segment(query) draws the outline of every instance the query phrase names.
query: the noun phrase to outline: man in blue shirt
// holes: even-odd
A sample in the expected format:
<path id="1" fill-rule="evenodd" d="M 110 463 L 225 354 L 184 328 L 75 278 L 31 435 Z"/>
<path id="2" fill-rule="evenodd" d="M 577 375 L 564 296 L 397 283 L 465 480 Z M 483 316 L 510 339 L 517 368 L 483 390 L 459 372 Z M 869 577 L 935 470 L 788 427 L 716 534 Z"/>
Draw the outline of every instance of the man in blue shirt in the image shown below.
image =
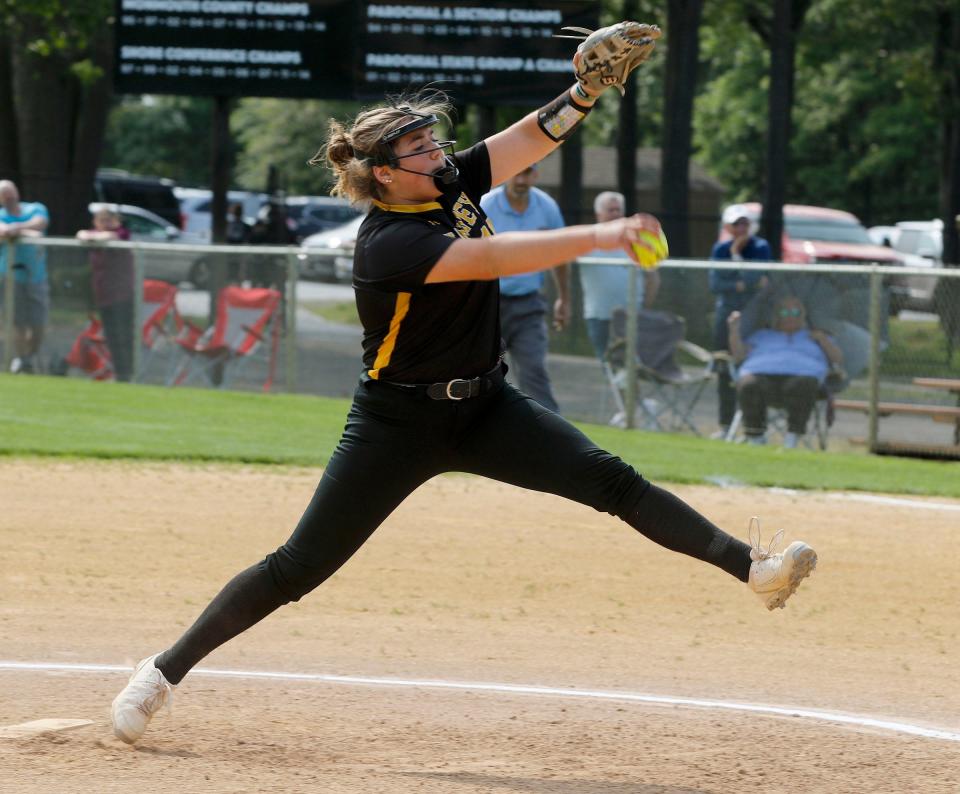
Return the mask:
<path id="1" fill-rule="evenodd" d="M 543 271 L 508 277 L 500 279 L 500 310 L 501 330 L 505 346 L 517 371 L 520 389 L 547 408 L 556 412 L 558 408 L 546 369 L 548 341 L 546 322 L 547 305 L 541 294 Z M 558 205 L 548 194 L 535 187 L 538 168 L 533 165 L 482 197 L 481 206 L 496 232 L 531 231 L 561 228 L 565 225 Z M 551 270 L 556 285 L 558 297 L 554 305 L 553 322 L 556 329 L 561 330 L 569 320 L 570 309 L 569 302 L 568 265 L 561 265 Z"/>
<path id="2" fill-rule="evenodd" d="M 743 312 L 750 300 L 767 287 L 769 281 L 765 272 L 756 270 L 741 270 L 726 269 L 709 271 L 709 288 L 716 296 L 713 345 L 716 351 L 725 351 L 729 349 L 727 320 L 733 311 Z M 721 261 L 770 261 L 771 253 L 768 242 L 752 233 L 751 226 L 752 222 L 747 207 L 736 204 L 725 208 L 722 217 L 722 223 L 730 238 L 713 246 L 710 259 Z M 736 409 L 736 396 L 728 370 L 724 367 L 718 371 L 717 389 L 719 402 L 718 413 L 719 430 L 715 437 L 724 438 L 731 423 Z"/>
<path id="3" fill-rule="evenodd" d="M 21 202 L 18 189 L 12 181 L 0 179 L 0 284 L 5 284 L 8 252 L 12 241 L 14 280 L 14 347 L 16 355 L 11 364 L 11 372 L 32 373 L 35 368 L 35 357 L 42 341 L 47 321 L 49 294 L 46 265 L 46 252 L 44 248 L 32 245 L 16 244 L 20 240 L 43 235 L 50 219 L 46 207 L 39 202 Z"/>

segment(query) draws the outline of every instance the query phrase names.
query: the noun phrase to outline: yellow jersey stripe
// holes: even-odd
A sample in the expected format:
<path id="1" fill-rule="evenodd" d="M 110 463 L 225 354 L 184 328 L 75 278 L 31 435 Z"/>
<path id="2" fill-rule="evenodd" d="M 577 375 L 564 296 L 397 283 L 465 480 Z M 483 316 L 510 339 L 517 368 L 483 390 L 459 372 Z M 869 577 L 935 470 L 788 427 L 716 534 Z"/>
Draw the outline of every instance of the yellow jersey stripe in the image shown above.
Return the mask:
<path id="1" fill-rule="evenodd" d="M 371 379 L 378 379 L 380 371 L 389 364 L 394 349 L 401 324 L 408 312 L 411 295 L 409 292 L 400 292 L 397 296 L 394 313 L 390 323 L 389 330 L 378 350 L 373 369 L 369 370 L 368 374 Z"/>
<path id="2" fill-rule="evenodd" d="M 372 203 L 381 209 L 387 211 L 405 213 L 413 213 L 424 212 L 432 210 L 443 209 L 441 205 L 437 202 L 430 202 L 414 205 L 386 204 L 373 198 Z"/>

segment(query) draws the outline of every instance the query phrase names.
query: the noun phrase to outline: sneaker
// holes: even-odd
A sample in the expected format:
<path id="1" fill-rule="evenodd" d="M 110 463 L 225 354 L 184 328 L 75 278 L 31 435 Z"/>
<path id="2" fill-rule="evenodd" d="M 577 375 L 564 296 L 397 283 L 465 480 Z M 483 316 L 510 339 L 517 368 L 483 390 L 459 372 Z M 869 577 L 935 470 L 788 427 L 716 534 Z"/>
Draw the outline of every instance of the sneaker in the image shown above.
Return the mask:
<path id="1" fill-rule="evenodd" d="M 783 537 L 783 529 L 777 532 L 766 549 L 761 546 L 759 520 L 754 517 L 751 521 L 749 533 L 752 548 L 750 555 L 753 561 L 750 567 L 748 585 L 761 599 L 769 610 L 784 608 L 786 600 L 795 592 L 802 579 L 806 577 L 815 569 L 817 562 L 817 553 L 805 543 L 798 541 L 793 542 L 782 552 L 774 553 L 774 549 Z M 754 525 L 756 525 L 756 540 L 754 540 Z"/>
<path id="2" fill-rule="evenodd" d="M 126 686 L 113 701 L 111 712 L 114 734 L 121 740 L 131 745 L 141 738 L 154 714 L 167 703 L 168 708 L 172 703 L 172 694 L 174 689 L 154 663 L 158 653 L 141 661 L 136 667 Z"/>
<path id="3" fill-rule="evenodd" d="M 784 437 L 784 441 L 783 446 L 787 449 L 797 449 L 799 441 L 799 437 L 797 433 L 791 432 L 787 432 Z"/>

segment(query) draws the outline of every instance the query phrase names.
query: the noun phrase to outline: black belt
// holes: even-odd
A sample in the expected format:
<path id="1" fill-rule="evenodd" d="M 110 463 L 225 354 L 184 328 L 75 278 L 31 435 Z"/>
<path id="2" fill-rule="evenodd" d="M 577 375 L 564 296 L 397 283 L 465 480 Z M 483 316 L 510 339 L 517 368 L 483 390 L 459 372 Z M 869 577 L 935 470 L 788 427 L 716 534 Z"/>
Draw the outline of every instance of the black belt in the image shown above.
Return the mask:
<path id="1" fill-rule="evenodd" d="M 495 366 L 490 370 L 482 375 L 469 379 L 463 379 L 459 378 L 444 382 L 429 384 L 401 384 L 382 381 L 388 385 L 424 393 L 430 398 L 436 400 L 452 400 L 457 401 L 476 397 L 488 392 L 501 385 L 504 380 L 504 368 L 502 364 L 502 360 L 498 360 Z"/>

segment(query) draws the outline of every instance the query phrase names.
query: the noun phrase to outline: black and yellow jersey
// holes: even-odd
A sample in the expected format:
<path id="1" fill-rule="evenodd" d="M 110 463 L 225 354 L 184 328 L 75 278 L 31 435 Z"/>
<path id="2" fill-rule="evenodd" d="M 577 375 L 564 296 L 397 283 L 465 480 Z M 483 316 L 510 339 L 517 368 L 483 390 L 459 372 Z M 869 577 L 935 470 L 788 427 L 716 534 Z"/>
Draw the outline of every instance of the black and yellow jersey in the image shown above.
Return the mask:
<path id="1" fill-rule="evenodd" d="M 363 362 L 367 378 L 398 383 L 432 383 L 476 376 L 491 370 L 501 353 L 498 280 L 425 284 L 426 277 L 444 252 L 456 239 L 492 235 L 492 229 L 480 207 L 480 199 L 491 187 L 489 156 L 484 142 L 455 155 L 459 171 L 458 194 L 445 194 L 436 200 L 418 205 L 389 205 L 375 201 L 359 231 L 354 256 L 353 282 L 359 316 L 363 326 Z"/>

